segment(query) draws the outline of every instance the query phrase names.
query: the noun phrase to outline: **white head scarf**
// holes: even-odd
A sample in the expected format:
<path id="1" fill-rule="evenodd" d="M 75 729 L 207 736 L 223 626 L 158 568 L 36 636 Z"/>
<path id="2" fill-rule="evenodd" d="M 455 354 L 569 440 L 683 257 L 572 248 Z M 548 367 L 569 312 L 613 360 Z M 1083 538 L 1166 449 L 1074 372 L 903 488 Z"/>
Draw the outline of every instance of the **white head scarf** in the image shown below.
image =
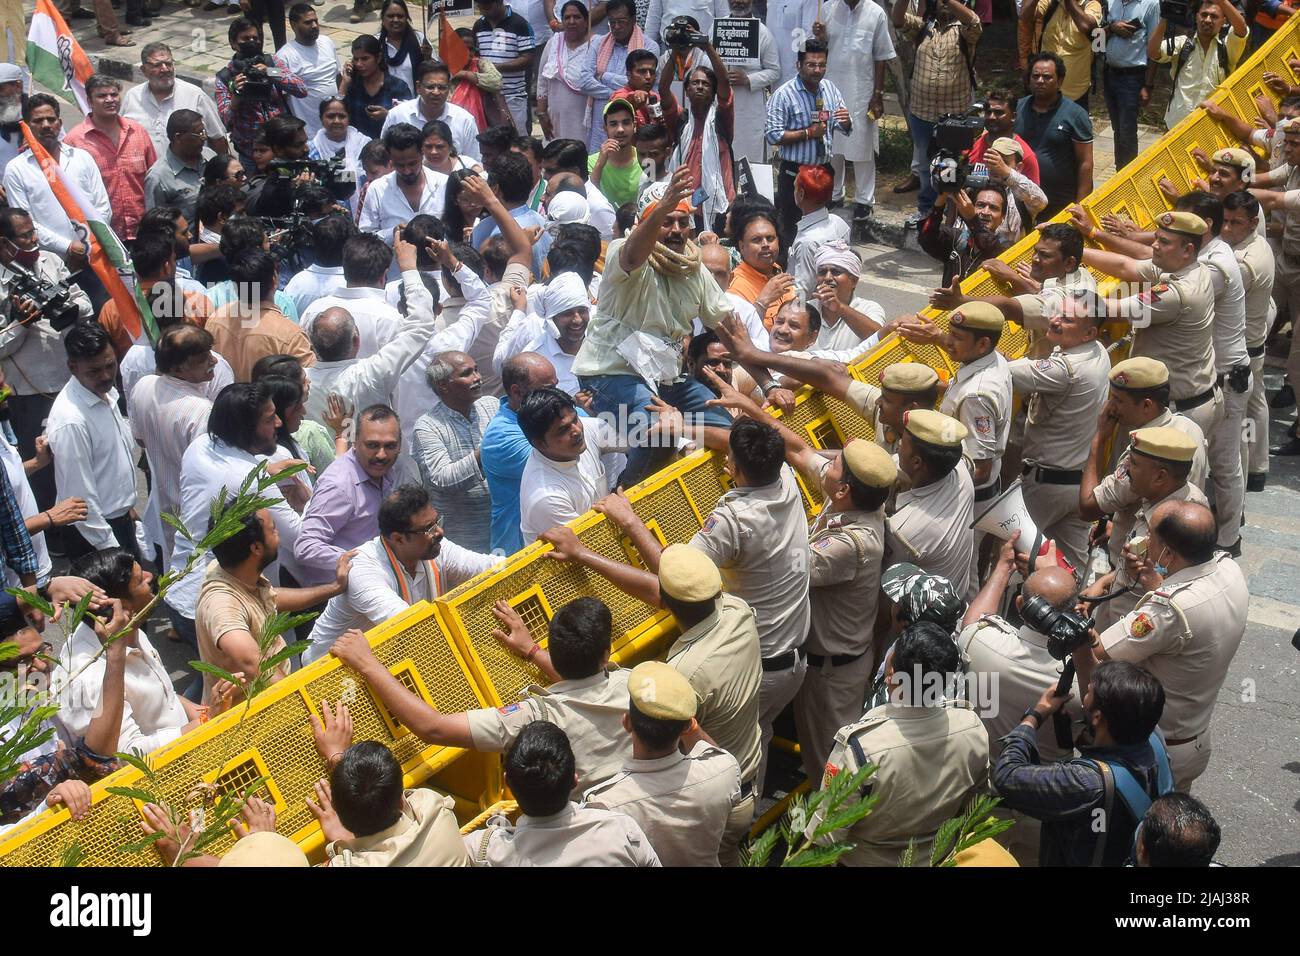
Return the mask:
<path id="1" fill-rule="evenodd" d="M 590 223 L 590 208 L 586 197 L 577 193 L 567 191 L 556 194 L 547 204 L 547 232 L 552 233 L 556 232 L 559 226 L 566 223 Z"/>
<path id="2" fill-rule="evenodd" d="M 587 287 L 580 276 L 572 272 L 562 272 L 552 277 L 547 284 L 542 300 L 543 318 L 549 321 L 559 315 L 576 308 L 590 308 L 591 302 Z"/>

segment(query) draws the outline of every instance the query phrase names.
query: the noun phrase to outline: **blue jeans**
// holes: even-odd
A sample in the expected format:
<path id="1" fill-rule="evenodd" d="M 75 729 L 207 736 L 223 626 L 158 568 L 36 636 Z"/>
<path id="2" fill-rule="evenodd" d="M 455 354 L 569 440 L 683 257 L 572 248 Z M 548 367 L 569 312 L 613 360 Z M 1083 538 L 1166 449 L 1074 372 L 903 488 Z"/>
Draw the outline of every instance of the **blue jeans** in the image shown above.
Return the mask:
<path id="1" fill-rule="evenodd" d="M 593 393 L 593 407 L 596 415 L 610 421 L 621 435 L 635 436 L 636 432 L 644 433 L 655 418 L 645 410 L 655 394 L 641 377 L 631 375 L 606 375 L 602 376 L 579 376 L 580 387 Z M 705 385 L 689 377 L 669 385 L 660 385 L 657 394 L 662 400 L 687 416 L 687 423 L 730 429 L 732 418 L 721 408 L 710 406 L 706 403 L 716 397 Z M 656 447 L 652 445 L 636 445 L 629 448 L 627 466 L 619 483 L 627 487 L 642 481 L 665 464 L 675 451 L 672 447 Z"/>
<path id="2" fill-rule="evenodd" d="M 1116 170 L 1120 170 L 1138 155 L 1138 141 L 1137 126 L 1140 92 L 1144 82 L 1144 72 L 1122 72 L 1109 67 L 1105 72 L 1104 96 L 1114 133 Z"/>
<path id="3" fill-rule="evenodd" d="M 930 176 L 930 149 L 936 127 L 935 123 L 921 119 L 908 111 L 906 119 L 913 141 L 913 160 L 912 167 L 921 183 L 916 206 L 921 216 L 928 215 L 934 205 L 937 195 Z"/>

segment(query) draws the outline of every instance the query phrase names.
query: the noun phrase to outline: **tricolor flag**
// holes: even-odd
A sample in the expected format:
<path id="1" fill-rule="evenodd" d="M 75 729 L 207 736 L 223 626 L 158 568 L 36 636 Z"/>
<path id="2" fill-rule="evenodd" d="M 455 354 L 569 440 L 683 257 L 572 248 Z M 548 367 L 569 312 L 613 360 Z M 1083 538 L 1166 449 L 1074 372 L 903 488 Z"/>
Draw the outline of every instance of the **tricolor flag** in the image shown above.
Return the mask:
<path id="1" fill-rule="evenodd" d="M 28 36 L 26 55 L 27 64 L 34 80 L 61 97 L 76 104 L 86 114 L 90 113 L 84 86 L 85 81 L 95 70 L 52 0 L 37 0 Z"/>
<path id="2" fill-rule="evenodd" d="M 145 335 L 149 344 L 157 341 L 158 331 L 151 309 L 136 281 L 132 262 L 122 243 L 108 223 L 93 217 L 95 208 L 74 182 L 64 176 L 62 169 L 36 138 L 25 121 L 20 126 L 27 146 L 35 157 L 51 190 L 89 250 L 89 263 L 115 303 L 123 327 L 137 342 Z M 44 5 L 49 0 L 38 0 Z"/>

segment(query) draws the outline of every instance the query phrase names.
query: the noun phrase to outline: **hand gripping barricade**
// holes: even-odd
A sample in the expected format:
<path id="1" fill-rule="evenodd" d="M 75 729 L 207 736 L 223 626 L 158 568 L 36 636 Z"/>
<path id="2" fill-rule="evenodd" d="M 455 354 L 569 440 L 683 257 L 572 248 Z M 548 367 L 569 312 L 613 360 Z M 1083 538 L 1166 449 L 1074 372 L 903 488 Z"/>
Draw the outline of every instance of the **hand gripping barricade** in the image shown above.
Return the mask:
<path id="1" fill-rule="evenodd" d="M 314 860 L 321 857 L 324 840 L 304 801 L 324 770 L 312 743 L 307 713 L 320 711 L 318 701 L 350 697 L 357 739 L 380 740 L 395 750 L 409 787 L 425 783 L 456 797 L 459 818 L 466 824 L 511 806 L 502 788 L 499 757 L 422 744 L 334 659 L 326 658 L 298 671 L 257 698 L 249 708 L 237 707 L 148 756 L 157 778 L 151 787 L 178 808 L 193 807 L 203 784 L 239 791 L 241 783 L 264 777 L 263 796 L 276 804 L 278 830 L 298 842 Z M 624 666 L 663 652 L 677 631 L 671 615 L 630 598 L 593 573 L 542 559 L 548 546 L 534 543 L 431 605 L 423 602 L 368 632 L 377 655 L 411 690 L 445 712 L 508 703 L 528 684 L 542 680 L 536 669 L 506 653 L 491 636 L 491 606 L 501 597 L 517 609 L 540 644 L 553 611 L 575 597 L 594 593 L 611 607 L 615 624 L 614 658 Z M 82 822 L 72 821 L 67 811 L 46 812 L 0 836 L 0 866 L 58 865 L 68 848 L 76 847 L 87 865 L 157 865 L 154 852 L 126 854 L 120 848 L 139 840 L 138 811 L 128 798 L 107 794 L 106 787 L 140 787 L 143 773 L 128 766 L 94 785 L 92 810 Z M 1198 172 L 1191 152 L 1198 147 L 1208 152 L 1236 143 L 1212 118 L 1198 109 L 1082 202 L 1095 218 L 1113 212 L 1145 225 L 1170 206 L 1157 184 L 1164 175 L 1185 191 Z M 636 511 L 665 543 L 689 540 L 728 485 L 720 458 L 707 451 L 684 458 L 630 491 Z M 1258 115 L 1253 99 L 1261 94 L 1277 100 L 1261 79 L 1267 71 L 1300 83 L 1286 61 L 1300 57 L 1300 25 L 1294 17 L 1224 83 L 1212 100 L 1245 120 Z M 840 447 L 852 437 L 871 437 L 872 425 L 840 401 L 804 388 L 788 421 L 817 448 Z M 910 344 L 892 335 L 849 367 L 853 376 L 875 384 L 883 367 L 898 362 L 920 360 L 950 381 L 954 370 L 937 347 Z M 589 512 L 573 524 L 586 545 L 607 556 L 635 563 L 635 550 L 599 515 Z M 1006 290 L 982 269 L 961 284 L 967 295 L 1003 294 Z M 998 348 L 1010 358 L 1022 354 L 1028 341 L 1024 329 L 1009 323 Z M 1010 264 L 1027 259 L 1038 235 L 1031 234 L 999 257 Z M 810 519 L 821 505 L 818 488 L 801 485 Z M 229 849 L 230 837 L 209 848 L 217 854 Z M 929 309 L 926 314 L 943 323 L 944 315 Z"/>

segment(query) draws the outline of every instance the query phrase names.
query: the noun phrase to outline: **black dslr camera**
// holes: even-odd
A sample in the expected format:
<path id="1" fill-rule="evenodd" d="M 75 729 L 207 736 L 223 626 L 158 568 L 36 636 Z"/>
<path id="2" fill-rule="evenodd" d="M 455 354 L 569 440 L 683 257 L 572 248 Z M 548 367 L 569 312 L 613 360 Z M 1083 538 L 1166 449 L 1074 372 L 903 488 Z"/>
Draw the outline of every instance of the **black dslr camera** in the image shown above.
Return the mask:
<path id="1" fill-rule="evenodd" d="M 232 81 L 241 74 L 245 79 L 239 95 L 243 97 L 261 99 L 269 99 L 275 89 L 275 81 L 283 78 L 283 72 L 275 66 L 273 58 L 264 54 L 255 57 L 231 59 L 229 68 Z M 252 68 L 258 64 L 265 66 L 265 71 Z"/>
<path id="2" fill-rule="evenodd" d="M 1025 596 L 1020 609 L 1021 618 L 1027 626 L 1047 637 L 1047 648 L 1053 659 L 1066 662 L 1056 689 L 1056 695 L 1066 694 L 1074 681 L 1075 668 L 1071 653 L 1090 642 L 1093 620 L 1082 616 L 1070 609 L 1057 610 L 1042 596 Z M 1073 737 L 1068 716 L 1062 710 L 1053 714 L 1054 730 L 1058 745 L 1064 748 L 1073 748 Z"/>
<path id="3" fill-rule="evenodd" d="M 934 143 L 935 149 L 930 164 L 930 170 L 935 190 L 941 193 L 955 193 L 971 184 L 972 167 L 966 156 L 984 130 L 985 104 L 975 103 L 963 114 L 947 114 L 941 117 L 936 126 Z"/>
<path id="4" fill-rule="evenodd" d="M 664 30 L 664 42 L 675 51 L 682 52 L 687 50 L 694 46 L 699 46 L 709 42 L 708 37 L 699 31 L 697 23 L 691 18 L 687 16 L 676 16 Z"/>
<path id="5" fill-rule="evenodd" d="M 60 332 L 74 324 L 79 316 L 78 306 L 72 299 L 72 290 L 69 282 L 65 280 L 54 282 L 44 278 L 14 261 L 5 266 L 11 274 L 8 292 L 19 299 L 29 299 L 35 303 L 41 318 L 46 319 L 54 330 Z"/>
<path id="6" fill-rule="evenodd" d="M 1192 4 L 1191 0 L 1160 0 L 1159 7 L 1160 17 L 1166 20 L 1172 24 L 1187 25 L 1191 23 Z"/>

